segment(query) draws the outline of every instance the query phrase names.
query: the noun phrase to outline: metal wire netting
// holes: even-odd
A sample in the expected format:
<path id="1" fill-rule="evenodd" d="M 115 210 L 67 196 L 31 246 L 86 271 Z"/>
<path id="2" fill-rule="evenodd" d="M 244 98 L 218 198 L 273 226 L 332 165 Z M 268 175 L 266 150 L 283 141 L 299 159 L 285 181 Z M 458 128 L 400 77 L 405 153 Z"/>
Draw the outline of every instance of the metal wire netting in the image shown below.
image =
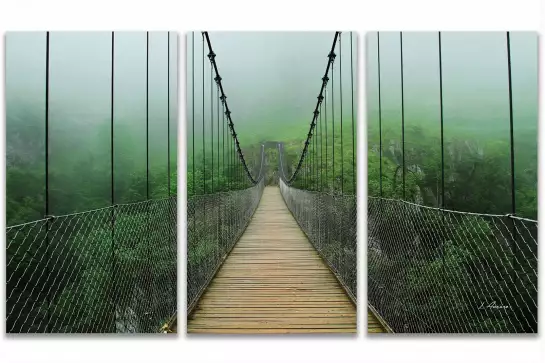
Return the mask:
<path id="1" fill-rule="evenodd" d="M 433 333 L 537 333 L 537 221 L 520 218 L 509 215 L 490 215 L 459 212 L 422 206 L 399 200 L 369 197 L 368 202 L 368 300 L 394 332 Z"/>
<path id="2" fill-rule="evenodd" d="M 144 333 L 159 332 L 161 326 L 175 314 L 177 309 L 177 277 L 176 196 L 167 198 L 120 205 L 74 214 L 52 217 L 7 228 L 7 292 L 6 308 L 7 320 L 6 331 L 10 333 Z"/>
<path id="3" fill-rule="evenodd" d="M 243 233 L 250 221 L 259 203 L 264 187 L 264 179 L 262 178 L 257 184 L 247 189 L 203 195 L 192 196 L 188 200 L 188 232 L 187 263 L 187 293 L 188 313 L 194 307 L 200 296 L 206 288 L 227 255 Z"/>
<path id="4" fill-rule="evenodd" d="M 351 297 L 355 302 L 357 295 L 357 207 L 355 195 L 337 195 L 294 188 L 289 186 L 280 177 L 279 181 L 281 193 L 290 211 L 317 251 L 335 273 Z"/>

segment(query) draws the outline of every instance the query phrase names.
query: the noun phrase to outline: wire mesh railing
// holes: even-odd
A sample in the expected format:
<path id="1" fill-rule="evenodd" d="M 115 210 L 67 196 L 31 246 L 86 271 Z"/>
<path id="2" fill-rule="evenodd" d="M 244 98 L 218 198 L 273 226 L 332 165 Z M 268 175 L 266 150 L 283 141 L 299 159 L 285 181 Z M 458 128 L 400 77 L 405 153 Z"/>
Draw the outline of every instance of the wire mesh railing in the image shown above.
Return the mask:
<path id="1" fill-rule="evenodd" d="M 395 332 L 405 333 L 537 333 L 537 221 L 506 215 L 477 214 L 427 207 L 399 200 L 369 197 L 368 202 L 368 301 Z"/>
<path id="2" fill-rule="evenodd" d="M 332 194 L 321 192 L 303 190 L 288 186 L 281 177 L 279 182 L 281 193 L 288 208 L 317 251 L 335 274 L 353 301 L 356 302 L 357 292 L 357 207 L 355 195 Z"/>
<path id="3" fill-rule="evenodd" d="M 48 218 L 7 228 L 7 246 L 6 331 L 10 333 L 155 333 L 177 312 L 177 268 L 176 195 L 168 198 L 118 205 L 90 211 Z"/>
<path id="4" fill-rule="evenodd" d="M 302 150 L 295 163 L 291 162 L 285 153 L 284 143 L 278 143 L 279 161 L 279 169 L 278 174 L 280 190 L 288 208 L 312 244 L 325 262 L 334 273 L 354 303 L 357 299 L 357 226 L 355 150 L 354 125 L 355 119 L 353 97 L 353 71 L 352 34 L 350 33 L 348 46 L 350 50 L 349 67 L 345 73 L 350 75 L 350 87 L 351 105 L 350 119 L 351 132 L 346 135 L 351 142 L 352 150 L 345 153 L 343 147 L 343 115 L 342 56 L 343 52 L 341 32 L 335 32 L 324 74 L 321 80 L 320 89 L 307 136 Z M 340 117 L 337 118 L 339 129 L 335 137 L 335 107 L 340 108 Z M 335 83 L 340 97 L 335 101 Z M 328 98 L 330 106 L 330 118 L 328 123 Z M 335 172 L 335 160 L 340 161 Z M 330 139 L 328 135 L 328 124 L 330 124 Z M 337 68 L 334 67 L 337 58 Z M 338 154 L 335 158 L 335 148 Z"/>
<path id="5" fill-rule="evenodd" d="M 259 203 L 264 187 L 264 179 L 260 178 L 259 182 L 255 185 L 246 189 L 203 195 L 191 196 L 188 201 L 188 218 L 187 277 L 187 292 L 188 312 L 189 314 L 228 254 L 241 236 L 249 223 Z"/>

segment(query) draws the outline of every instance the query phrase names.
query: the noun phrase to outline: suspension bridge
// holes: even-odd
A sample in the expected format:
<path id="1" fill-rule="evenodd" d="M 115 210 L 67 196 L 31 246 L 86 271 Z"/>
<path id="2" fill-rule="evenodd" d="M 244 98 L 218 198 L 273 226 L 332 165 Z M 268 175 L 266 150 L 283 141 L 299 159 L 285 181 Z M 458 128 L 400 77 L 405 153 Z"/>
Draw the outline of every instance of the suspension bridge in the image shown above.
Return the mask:
<path id="1" fill-rule="evenodd" d="M 451 56 L 456 44 L 453 33 L 410 34 L 387 32 L 373 34 L 369 36 L 368 62 L 376 67 L 376 83 L 371 83 L 369 93 L 377 92 L 378 114 L 370 113 L 369 135 L 368 262 L 368 305 L 373 314 L 368 317 L 370 327 L 378 319 L 387 330 L 396 333 L 537 333 L 537 221 L 521 214 L 525 204 L 536 203 L 536 199 L 515 200 L 523 195 L 523 188 L 535 191 L 537 184 L 537 145 L 534 132 L 529 135 L 519 134 L 520 140 L 515 148 L 516 120 L 513 109 L 513 81 L 521 76 L 521 69 L 531 69 L 533 59 L 526 63 L 522 52 L 512 54 L 512 46 L 521 51 L 525 34 L 493 33 L 487 34 L 488 48 L 503 63 L 495 68 L 490 67 L 483 78 L 466 79 L 465 83 L 484 90 L 492 78 L 492 70 L 501 69 L 507 104 L 506 125 L 502 125 L 497 110 L 488 110 L 487 116 L 494 119 L 497 130 L 486 130 L 490 133 L 506 131 L 494 140 L 496 148 L 475 145 L 470 134 L 447 138 L 444 125 L 444 68 L 455 74 L 452 59 L 446 64 L 443 55 L 446 46 Z M 405 112 L 407 91 L 406 66 L 407 38 L 413 46 L 425 46 L 431 51 L 411 60 L 427 67 L 418 77 L 437 71 L 438 106 L 436 122 L 428 125 L 425 131 L 406 125 Z M 400 81 L 400 123 L 389 120 L 385 126 L 383 102 L 385 97 L 393 98 L 392 78 Z M 526 166 L 516 170 L 515 158 L 521 164 L 528 155 L 535 155 Z M 391 65 L 398 66 L 396 60 L 390 57 L 399 51 L 399 74 Z M 531 90 L 519 88 L 527 100 L 532 98 Z M 380 89 L 385 77 L 389 83 L 388 93 Z M 518 72 L 512 66 L 512 56 L 518 63 Z M 455 122 L 461 122 L 462 114 L 456 114 Z M 500 152 L 501 159 L 487 153 Z M 477 174 L 486 187 L 478 185 Z M 456 83 L 450 75 L 448 86 Z M 475 56 L 472 61 L 487 61 Z M 508 137 L 509 142 L 497 142 Z M 419 78 L 420 85 L 426 84 Z"/>
<path id="2" fill-rule="evenodd" d="M 6 231 L 6 280 L 6 333 L 160 333 L 175 330 L 177 307 L 177 211 L 175 179 L 176 164 L 171 158 L 171 145 L 176 136 L 171 118 L 172 71 L 172 48 L 178 42 L 170 33 L 148 32 L 105 32 L 93 33 L 47 32 L 7 36 L 7 77 L 12 76 L 11 69 L 16 61 L 11 44 L 29 51 L 38 46 L 44 57 L 35 61 L 45 76 L 43 102 L 46 106 L 42 125 L 32 125 L 29 119 L 18 119 L 8 112 L 7 144 L 21 136 L 9 133 L 20 121 L 46 138 L 33 141 L 44 149 L 38 154 L 44 156 L 44 185 L 32 196 L 30 186 L 25 185 L 24 202 L 33 197 L 44 203 L 35 208 L 44 218 L 10 225 Z M 84 186 L 59 184 L 67 173 L 61 149 L 56 143 L 61 139 L 58 129 L 50 126 L 61 123 L 64 130 L 75 130 L 75 126 L 58 115 L 68 107 L 59 98 L 62 75 L 66 68 L 75 68 L 84 73 L 90 70 L 72 60 L 75 56 L 66 55 L 72 45 L 76 53 L 97 61 L 109 87 L 104 87 L 109 99 L 107 132 L 101 136 L 107 146 L 99 151 L 90 149 L 91 160 L 103 157 L 105 167 L 89 162 L 86 177 L 94 181 L 104 174 L 105 185 L 97 186 L 108 195 L 101 199 L 91 194 L 98 201 L 90 208 L 90 193 L 85 188 L 98 187 L 83 180 Z M 131 118 L 131 129 L 144 129 L 142 143 L 132 143 L 129 149 L 118 151 L 123 131 L 117 132 L 124 108 L 123 101 L 127 87 L 144 96 L 145 122 L 138 124 Z M 165 146 L 159 167 L 150 158 L 150 133 L 159 127 L 166 131 L 158 137 Z M 150 116 L 150 100 L 157 101 L 157 96 L 150 95 L 150 82 L 165 84 L 160 93 L 166 95 L 159 100 L 164 117 Z M 66 203 L 84 200 L 83 206 L 70 213 L 57 213 L 72 207 L 58 204 L 61 189 L 68 190 Z M 127 78 L 121 63 L 128 58 L 139 74 Z M 144 156 L 140 162 L 146 166 L 137 170 L 131 169 L 139 153 Z M 8 183 L 7 192 L 8 198 L 17 186 Z M 89 84 L 84 84 L 86 97 L 91 95 Z M 127 171 L 133 172 L 134 181 L 131 185 Z M 76 85 L 70 92 L 82 92 Z M 30 88 L 23 90 L 29 95 L 35 90 Z M 12 169 L 7 165 L 8 181 Z M 13 211 L 8 207 L 8 222 Z"/>
<path id="3" fill-rule="evenodd" d="M 308 110 L 312 116 L 308 133 L 294 147 L 283 141 L 264 141 L 256 145 L 246 145 L 243 150 L 236 132 L 209 34 L 203 31 L 202 41 L 202 108 L 202 143 L 196 150 L 195 97 L 195 34 L 187 41 L 191 58 L 188 62 L 188 91 L 192 96 L 188 134 L 190 148 L 188 164 L 187 331 L 191 333 L 249 334 L 256 333 L 356 333 L 357 250 L 356 245 L 356 196 L 353 35 L 336 32 L 330 49 L 324 49 L 326 70 L 321 79 L 315 110 Z M 210 97 L 205 97 L 205 57 L 210 61 Z M 349 95 L 343 100 L 342 75 L 350 80 Z M 204 116 L 206 103 L 210 106 L 209 118 Z M 205 136 L 205 124 L 210 126 Z"/>

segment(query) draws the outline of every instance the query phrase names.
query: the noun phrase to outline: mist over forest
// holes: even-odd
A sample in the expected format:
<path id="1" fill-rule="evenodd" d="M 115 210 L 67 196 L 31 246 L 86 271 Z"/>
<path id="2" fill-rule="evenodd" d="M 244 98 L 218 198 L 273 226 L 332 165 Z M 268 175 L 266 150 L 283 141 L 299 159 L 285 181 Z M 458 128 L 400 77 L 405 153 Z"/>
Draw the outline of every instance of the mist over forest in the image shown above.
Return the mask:
<path id="1" fill-rule="evenodd" d="M 83 211 L 110 205 L 111 131 L 111 32 L 51 32 L 49 55 L 49 181 L 50 213 L 56 215 Z M 46 32 L 11 32 L 6 34 L 6 96 L 7 226 L 43 218 L 45 209 L 45 119 L 46 75 Z M 146 32 L 115 32 L 114 78 L 114 164 L 115 204 L 146 200 Z M 167 56 L 167 32 L 149 32 L 149 198 L 168 197 L 168 178 L 171 178 L 171 194 L 176 194 L 177 116 L 177 88 L 178 38 L 176 33 L 170 33 L 170 60 Z M 170 177 L 167 172 L 167 147 L 170 142 Z M 167 133 L 167 118 L 170 114 L 170 133 Z M 169 90 L 170 107 L 166 98 Z"/>
<path id="2" fill-rule="evenodd" d="M 511 213 L 511 196 L 509 100 L 506 32 L 442 32 L 443 115 L 444 119 L 445 161 L 445 208 L 475 212 L 504 214 Z M 403 75 L 405 134 L 405 162 L 408 170 L 406 184 L 407 199 L 432 206 L 440 206 L 441 189 L 440 110 L 438 32 L 403 32 Z M 537 34 L 528 32 L 510 32 L 515 168 L 516 212 L 523 217 L 537 219 L 537 136 L 538 90 Z M 396 166 L 402 163 L 401 132 L 401 53 L 399 32 L 380 32 L 380 56 L 382 128 L 383 196 L 401 198 L 401 190 L 394 188 L 393 176 Z M 369 172 L 369 195 L 379 196 L 379 109 L 378 84 L 377 32 L 367 34 L 366 48 Z"/>
<path id="3" fill-rule="evenodd" d="M 288 173 L 292 172 L 302 152 L 314 111 L 335 33 L 331 32 L 209 32 L 209 36 L 233 121 L 242 149 L 252 170 L 259 161 L 261 143 L 267 141 L 283 141 Z M 208 55 L 208 47 L 200 32 L 189 32 L 186 37 L 186 78 L 188 182 L 188 194 L 211 192 L 212 147 L 215 154 L 214 169 L 218 167 L 218 157 L 221 170 L 214 174 L 216 189 L 227 190 L 227 180 L 233 179 L 229 170 L 224 171 L 222 163 L 223 151 L 221 138 L 218 156 L 217 142 L 218 130 L 217 117 L 218 95 Z M 352 93 L 354 101 L 354 121 L 357 114 L 357 33 L 343 32 L 335 48 L 337 55 L 328 86 L 327 94 L 334 91 L 336 95 L 328 97 L 329 157 L 324 163 L 333 164 L 331 153 L 334 147 L 340 150 L 341 90 L 343 94 L 342 105 L 344 112 L 342 116 L 345 153 L 344 158 L 338 150 L 335 164 L 346 163 L 346 183 L 352 185 L 352 144 L 356 145 L 355 135 L 356 125 L 352 128 Z M 277 153 L 272 150 L 266 154 L 270 171 L 278 166 Z M 223 121 L 221 103 L 219 107 L 219 131 L 223 138 Z M 238 185 L 230 184 L 231 188 L 243 188 L 249 186 L 243 178 Z M 195 190 L 191 189 L 193 177 L 196 181 Z M 335 141 L 331 132 L 334 126 L 336 130 Z M 333 119 L 333 104 L 336 111 Z M 351 55 L 351 35 L 352 39 L 352 60 Z M 306 165 L 310 168 L 309 157 Z"/>

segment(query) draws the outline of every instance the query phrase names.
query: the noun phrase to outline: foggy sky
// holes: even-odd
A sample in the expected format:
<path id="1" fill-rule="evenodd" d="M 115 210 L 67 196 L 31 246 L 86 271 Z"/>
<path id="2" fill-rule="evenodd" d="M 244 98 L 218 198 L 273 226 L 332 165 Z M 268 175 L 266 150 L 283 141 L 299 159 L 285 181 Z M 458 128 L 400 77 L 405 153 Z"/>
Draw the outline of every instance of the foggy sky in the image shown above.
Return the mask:
<path id="1" fill-rule="evenodd" d="M 248 140 L 253 141 L 252 136 L 273 139 L 293 133 L 293 139 L 303 139 L 311 121 L 327 63 L 335 32 L 210 32 L 209 35 L 214 52 L 234 124 L 243 147 Z M 202 135 L 202 76 L 202 32 L 187 33 L 187 56 L 186 61 L 188 138 L 191 138 L 192 127 L 193 59 L 193 35 L 195 40 L 194 72 L 195 76 L 195 134 Z M 342 52 L 343 104 L 345 108 L 344 120 L 349 118 L 351 81 L 350 74 L 350 33 L 346 32 L 341 35 Z M 210 133 L 209 119 L 210 115 L 210 63 L 207 57 L 208 48 L 205 44 L 205 82 L 205 132 Z M 337 45 L 337 57 L 335 62 L 336 104 L 340 106 L 339 95 L 339 75 L 340 56 Z M 353 53 L 354 75 L 357 64 L 357 34 L 353 33 Z M 214 115 L 216 115 L 216 107 L 214 102 Z M 215 83 L 213 96 L 216 97 Z M 337 110 L 336 120 L 340 117 Z"/>
<path id="2" fill-rule="evenodd" d="M 97 179 L 97 169 L 108 170 L 110 159 L 111 68 L 112 54 L 111 32 L 50 32 L 49 85 L 49 154 L 50 170 L 70 169 L 87 165 L 87 173 Z M 29 154 L 26 158 L 36 160 L 31 168 L 41 170 L 39 163 L 43 163 L 45 127 L 46 47 L 46 32 L 7 32 L 6 37 L 6 86 L 7 154 Z M 120 181 L 129 174 L 142 172 L 146 165 L 146 31 L 136 32 L 115 32 L 114 65 L 114 160 L 116 181 Z M 171 148 L 170 158 L 172 166 L 176 164 L 178 107 L 177 102 L 178 37 L 176 32 L 170 32 L 170 61 L 167 57 L 167 32 L 149 32 L 149 147 L 150 169 L 164 170 L 166 185 L 167 146 L 169 141 Z M 61 188 L 75 195 L 81 192 L 79 185 L 63 185 L 63 181 L 52 177 L 50 183 L 52 189 Z M 167 97 L 170 89 L 170 136 L 167 132 L 168 102 Z M 103 175 L 100 185 L 109 186 L 110 175 Z"/>
<path id="3" fill-rule="evenodd" d="M 509 128 L 507 48 L 505 32 L 442 32 L 443 100 L 445 128 L 453 127 Z M 404 99 L 406 124 L 426 122 L 436 126 L 439 122 L 439 75 L 438 32 L 403 32 Z M 511 55 L 514 121 L 515 127 L 526 127 L 537 128 L 538 83 L 537 34 L 533 32 L 511 32 Z M 381 89 L 383 122 L 401 122 L 400 32 L 380 32 Z M 377 32 L 367 33 L 366 42 L 367 101 L 370 126 L 378 122 L 378 89 Z"/>
<path id="4" fill-rule="evenodd" d="M 111 32 L 50 32 L 50 86 L 49 90 L 50 126 L 53 130 L 76 125 L 91 125 L 102 126 L 110 124 L 111 92 Z M 46 32 L 11 32 L 6 34 L 6 90 L 8 123 L 13 122 L 23 108 L 31 109 L 36 118 L 45 118 L 45 88 Z M 115 32 L 114 127 L 124 125 L 145 136 L 146 104 L 146 32 Z M 150 139 L 156 139 L 155 134 L 166 135 L 167 129 L 167 32 L 150 32 L 149 49 L 149 105 Z M 177 98 L 177 33 L 170 33 L 170 114 L 172 141 L 176 142 Z M 51 137 L 55 139 L 55 132 L 51 132 Z"/>

